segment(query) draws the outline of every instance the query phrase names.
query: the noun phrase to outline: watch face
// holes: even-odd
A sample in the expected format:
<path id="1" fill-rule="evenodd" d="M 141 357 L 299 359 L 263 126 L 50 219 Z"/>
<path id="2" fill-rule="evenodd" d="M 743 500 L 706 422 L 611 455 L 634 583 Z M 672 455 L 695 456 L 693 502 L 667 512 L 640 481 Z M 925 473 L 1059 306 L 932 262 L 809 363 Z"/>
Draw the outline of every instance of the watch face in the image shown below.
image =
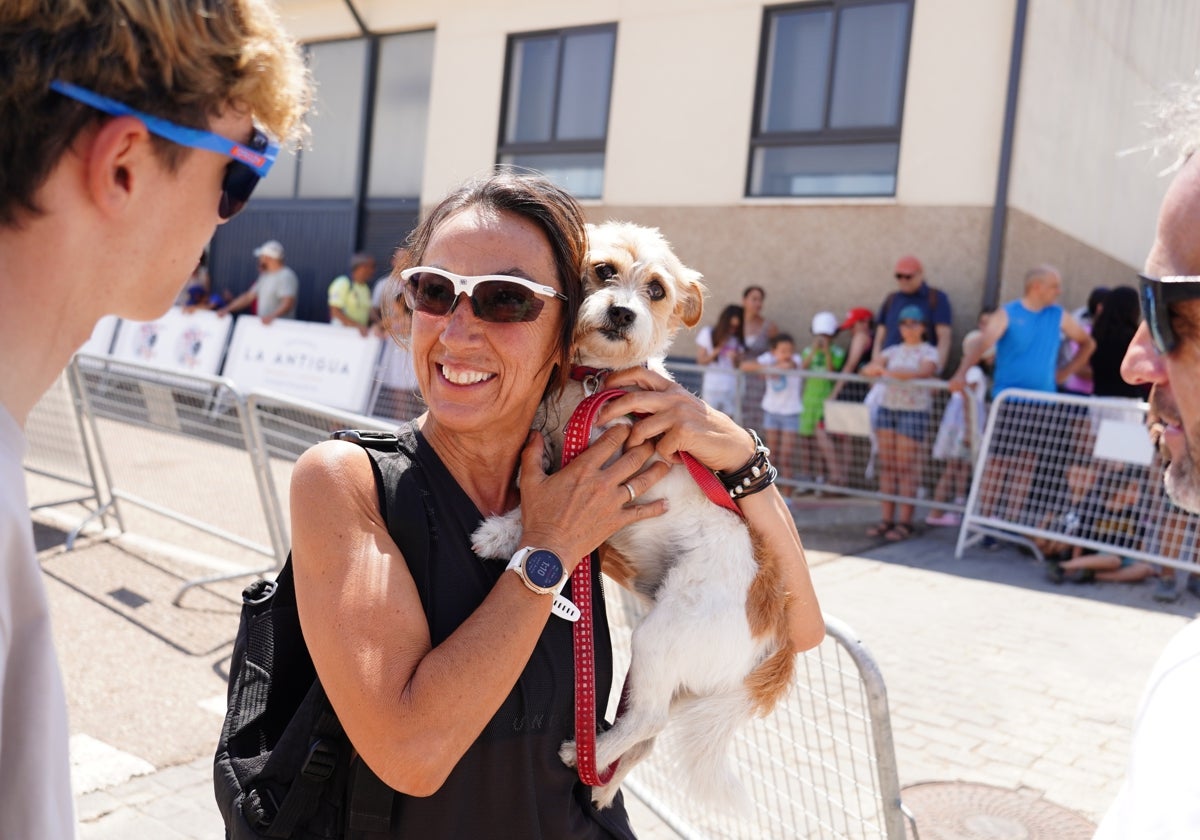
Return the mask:
<path id="1" fill-rule="evenodd" d="M 537 586 L 547 588 L 557 586 L 565 573 L 561 562 L 557 555 L 550 551 L 542 549 L 537 549 L 529 554 L 525 561 L 524 568 L 527 579 Z"/>

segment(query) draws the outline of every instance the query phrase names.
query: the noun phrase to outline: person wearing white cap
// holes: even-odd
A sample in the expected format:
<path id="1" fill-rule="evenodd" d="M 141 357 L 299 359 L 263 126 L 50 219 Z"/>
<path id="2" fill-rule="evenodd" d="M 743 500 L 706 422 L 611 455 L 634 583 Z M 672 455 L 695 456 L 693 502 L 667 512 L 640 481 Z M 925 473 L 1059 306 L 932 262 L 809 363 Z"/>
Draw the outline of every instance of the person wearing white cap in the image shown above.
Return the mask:
<path id="1" fill-rule="evenodd" d="M 846 477 L 824 427 L 824 405 L 834 387 L 834 380 L 817 375 L 805 377 L 802 393 L 802 409 L 799 421 L 801 471 L 812 469 L 815 478 L 840 486 L 846 485 Z M 846 352 L 841 346 L 832 343 L 839 326 L 837 317 L 831 312 L 823 311 L 813 315 L 811 326 L 814 341 L 801 352 L 801 370 L 839 372 L 845 364 Z M 823 459 L 824 471 L 820 468 Z"/>
<path id="2" fill-rule="evenodd" d="M 299 281 L 293 270 L 284 264 L 284 246 L 276 240 L 268 240 L 253 251 L 258 261 L 259 275 L 255 282 L 248 289 L 216 312 L 220 316 L 245 309 L 254 301 L 258 302 L 257 312 L 263 323 L 268 325 L 276 318 L 294 318 Z"/>

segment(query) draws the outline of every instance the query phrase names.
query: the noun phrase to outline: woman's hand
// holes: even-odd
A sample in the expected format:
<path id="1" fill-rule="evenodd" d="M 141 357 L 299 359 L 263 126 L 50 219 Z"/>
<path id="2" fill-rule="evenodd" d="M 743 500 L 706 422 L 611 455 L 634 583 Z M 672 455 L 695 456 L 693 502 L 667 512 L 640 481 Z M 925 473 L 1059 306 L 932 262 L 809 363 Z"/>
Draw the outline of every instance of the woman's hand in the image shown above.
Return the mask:
<path id="1" fill-rule="evenodd" d="M 727 472 L 739 470 L 755 455 L 755 444 L 748 432 L 727 415 L 709 407 L 677 383 L 654 371 L 633 368 L 608 375 L 605 387 L 639 388 L 612 400 L 602 408 L 596 422 L 605 423 L 627 413 L 636 416 L 626 444 L 636 446 L 653 443 L 659 455 L 675 463 L 683 450 L 712 470 Z M 779 564 L 782 584 L 788 596 L 787 609 L 789 633 L 795 651 L 802 651 L 819 644 L 824 635 L 824 624 L 793 518 L 777 488 L 773 486 L 736 501 L 759 545 Z"/>
<path id="2" fill-rule="evenodd" d="M 747 463 L 754 454 L 755 445 L 748 433 L 729 416 L 710 407 L 679 384 L 656 372 L 640 367 L 611 373 L 605 380 L 605 388 L 636 388 L 623 396 L 612 400 L 600 410 L 597 423 L 604 424 L 624 415 L 635 417 L 626 445 L 634 447 L 650 442 L 660 457 L 677 464 L 679 451 L 685 451 L 713 471 L 735 471 Z"/>
<path id="3" fill-rule="evenodd" d="M 584 557 L 622 527 L 667 512 L 667 501 L 659 500 L 644 503 L 635 501 L 669 471 L 670 464 L 660 461 L 649 463 L 655 451 L 651 442 L 630 443 L 630 426 L 620 424 L 607 430 L 564 468 L 548 476 L 542 468 L 543 442 L 540 433 L 531 432 L 521 455 L 520 488 L 523 530 L 522 544 L 546 547 L 556 550 L 568 572 Z"/>

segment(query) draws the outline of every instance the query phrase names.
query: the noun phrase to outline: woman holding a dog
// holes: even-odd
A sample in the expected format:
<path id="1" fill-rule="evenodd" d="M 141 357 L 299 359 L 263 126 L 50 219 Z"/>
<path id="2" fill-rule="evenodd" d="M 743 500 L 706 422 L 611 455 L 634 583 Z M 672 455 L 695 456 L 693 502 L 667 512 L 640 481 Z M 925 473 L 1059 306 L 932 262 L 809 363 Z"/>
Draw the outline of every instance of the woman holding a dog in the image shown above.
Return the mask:
<path id="1" fill-rule="evenodd" d="M 321 683 L 360 760 L 396 792 L 389 829 L 370 837 L 633 838 L 621 797 L 599 812 L 579 776 L 558 757 L 561 743 L 574 738 L 572 624 L 552 610 L 556 588 L 580 561 L 623 526 L 664 512 L 666 503 L 637 500 L 669 467 L 649 460 L 654 452 L 673 461 L 683 449 L 712 470 L 734 473 L 760 456 L 748 432 L 657 373 L 639 369 L 611 374 L 606 385 L 633 389 L 602 408 L 597 424 L 626 414 L 640 417 L 632 425 L 610 428 L 564 469 L 547 475 L 537 412 L 570 371 L 572 327 L 581 301 L 587 243 L 582 214 L 572 197 L 542 178 L 503 171 L 459 188 L 434 209 L 409 238 L 410 252 L 391 278 L 390 300 L 402 293 L 413 312 L 411 334 L 399 338 L 410 346 L 427 412 L 399 431 L 400 455 L 380 455 L 350 443 L 332 440 L 309 449 L 296 465 L 292 486 L 293 558 L 301 623 Z M 767 475 L 736 503 L 777 562 L 789 597 L 789 626 L 796 651 L 815 646 L 823 636 L 823 624 L 792 517 Z M 478 559 L 469 536 L 483 519 L 521 505 L 523 549 L 509 562 Z M 612 658 L 602 597 L 593 598 L 597 706 L 602 711 L 611 686 Z M 411 511 L 385 518 L 380 503 L 396 494 L 394 483 L 416 482 L 428 528 L 411 528 Z"/>

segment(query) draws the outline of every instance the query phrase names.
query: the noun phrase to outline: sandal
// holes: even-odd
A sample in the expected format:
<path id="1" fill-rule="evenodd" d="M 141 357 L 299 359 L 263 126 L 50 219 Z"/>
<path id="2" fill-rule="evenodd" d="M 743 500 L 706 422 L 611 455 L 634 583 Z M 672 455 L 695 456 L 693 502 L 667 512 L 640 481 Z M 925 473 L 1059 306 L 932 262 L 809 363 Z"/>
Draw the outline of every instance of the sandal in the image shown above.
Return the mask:
<path id="1" fill-rule="evenodd" d="M 889 530 L 883 535 L 885 539 L 891 542 L 898 542 L 906 539 L 910 537 L 914 534 L 914 528 L 911 523 L 903 522 L 897 522 L 894 527 Z"/>
<path id="2" fill-rule="evenodd" d="M 873 537 L 879 537 L 883 536 L 895 527 L 895 523 L 891 521 L 882 520 L 875 525 L 871 527 L 865 532 L 866 536 Z"/>

